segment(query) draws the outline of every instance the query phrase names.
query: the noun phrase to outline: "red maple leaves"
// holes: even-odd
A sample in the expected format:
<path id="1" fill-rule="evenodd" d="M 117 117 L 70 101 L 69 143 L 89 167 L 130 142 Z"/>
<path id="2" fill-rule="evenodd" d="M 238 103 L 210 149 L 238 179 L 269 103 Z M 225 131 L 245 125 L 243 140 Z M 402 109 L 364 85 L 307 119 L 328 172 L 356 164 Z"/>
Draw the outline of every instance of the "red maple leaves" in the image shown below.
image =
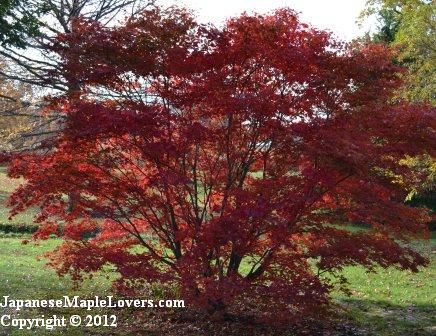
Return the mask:
<path id="1" fill-rule="evenodd" d="M 400 85 L 389 51 L 382 46 L 352 47 L 337 42 L 327 33 L 302 24 L 291 10 L 280 10 L 271 15 L 243 16 L 228 21 L 224 28 L 197 25 L 184 10 L 171 9 L 166 11 L 150 10 L 118 27 L 109 28 L 77 20 L 75 33 L 59 37 L 53 47 L 63 56 L 65 68 L 79 89 L 63 97 L 53 98 L 52 105 L 65 115 L 65 126 L 49 151 L 15 158 L 11 166 L 11 175 L 25 177 L 28 181 L 10 200 L 16 212 L 37 204 L 42 209 L 38 221 L 49 223 L 50 232 L 62 232 L 66 242 L 53 253 L 51 263 L 62 274 L 70 273 L 76 278 L 110 264 L 120 273 L 117 286 L 126 287 L 153 281 L 177 287 L 191 304 L 218 311 L 239 302 L 265 308 L 265 314 L 294 314 L 313 310 L 327 302 L 332 283 L 321 274 L 335 273 L 347 265 L 361 264 L 369 268 L 379 265 L 415 270 L 427 260 L 401 243 L 423 233 L 427 217 L 424 211 L 407 207 L 402 202 L 413 180 L 408 178 L 412 172 L 398 161 L 407 154 L 435 153 L 435 112 L 428 106 L 409 106 L 400 102 L 388 102 L 394 89 Z M 351 222 L 365 222 L 372 230 L 353 233 L 344 228 Z M 67 202 L 65 194 L 75 199 L 73 206 Z"/>

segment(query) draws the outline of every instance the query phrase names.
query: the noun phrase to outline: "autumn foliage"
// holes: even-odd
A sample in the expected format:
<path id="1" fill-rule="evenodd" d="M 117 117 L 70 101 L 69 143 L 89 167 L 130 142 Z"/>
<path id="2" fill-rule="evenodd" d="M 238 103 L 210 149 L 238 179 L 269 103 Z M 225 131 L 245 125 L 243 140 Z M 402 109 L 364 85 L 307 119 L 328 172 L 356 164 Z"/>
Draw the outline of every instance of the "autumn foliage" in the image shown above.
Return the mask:
<path id="1" fill-rule="evenodd" d="M 14 213 L 40 206 L 38 238 L 60 233 L 65 242 L 51 254 L 51 264 L 61 274 L 70 274 L 77 280 L 110 264 L 120 275 L 114 284 L 119 290 L 139 289 L 149 283 L 176 288 L 189 305 L 212 311 L 257 309 L 267 316 L 295 316 L 318 309 L 329 301 L 329 294 L 342 268 L 347 265 L 362 265 L 371 270 L 378 265 L 415 271 L 427 261 L 405 244 L 410 238 L 424 236 L 428 216 L 424 210 L 406 206 L 403 202 L 409 190 L 417 185 L 419 177 L 400 161 L 406 155 L 435 154 L 435 110 L 428 106 L 411 106 L 391 98 L 394 90 L 401 84 L 390 51 L 380 45 L 348 45 L 335 41 L 330 34 L 301 23 L 292 10 L 279 10 L 270 15 L 245 15 L 228 21 L 223 28 L 197 24 L 186 10 L 172 8 L 167 10 L 151 9 L 117 27 L 106 27 L 80 19 L 75 22 L 75 34 L 60 35 L 52 46 L 62 57 L 68 81 L 76 83 L 77 90 L 49 98 L 51 110 L 58 110 L 66 117 L 58 137 L 46 140 L 46 149 L 13 158 L 9 174 L 26 177 L 27 181 L 11 198 Z M 348 223 L 359 223 L 371 229 L 354 232 L 347 229 Z"/>

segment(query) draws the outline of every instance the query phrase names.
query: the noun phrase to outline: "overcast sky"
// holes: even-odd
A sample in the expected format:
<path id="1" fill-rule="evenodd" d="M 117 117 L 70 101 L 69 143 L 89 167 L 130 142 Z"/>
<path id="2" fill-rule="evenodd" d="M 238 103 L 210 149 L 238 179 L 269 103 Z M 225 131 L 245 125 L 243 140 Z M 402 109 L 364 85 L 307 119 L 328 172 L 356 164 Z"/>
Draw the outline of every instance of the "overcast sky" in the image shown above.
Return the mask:
<path id="1" fill-rule="evenodd" d="M 212 22 L 217 25 L 221 24 L 225 19 L 239 14 L 245 11 L 252 12 L 264 13 L 280 7 L 289 7 L 301 13 L 302 20 L 317 27 L 330 30 L 342 39 L 349 40 L 357 36 L 362 33 L 355 21 L 365 4 L 366 0 L 217 0 L 160 0 L 161 3 L 183 5 L 189 8 L 194 9 L 198 16 L 199 21 L 204 22 Z"/>

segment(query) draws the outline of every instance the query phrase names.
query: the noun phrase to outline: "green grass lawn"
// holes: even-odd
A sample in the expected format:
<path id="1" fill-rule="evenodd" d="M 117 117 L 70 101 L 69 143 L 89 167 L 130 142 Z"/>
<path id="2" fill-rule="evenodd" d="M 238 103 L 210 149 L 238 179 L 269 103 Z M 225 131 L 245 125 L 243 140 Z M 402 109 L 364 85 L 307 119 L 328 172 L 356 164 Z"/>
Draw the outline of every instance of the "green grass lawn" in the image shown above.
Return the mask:
<path id="1" fill-rule="evenodd" d="M 51 299 L 62 298 L 63 295 L 89 297 L 96 295 L 102 296 L 110 294 L 109 287 L 109 282 L 106 278 L 106 274 L 101 274 L 91 280 L 85 280 L 79 288 L 74 288 L 73 283 L 68 277 L 59 278 L 53 270 L 45 267 L 46 260 L 41 256 L 46 252 L 53 249 L 60 241 L 56 239 L 50 239 L 42 242 L 37 245 L 32 244 L 22 245 L 22 238 L 0 238 L 0 298 L 7 295 L 15 299 Z M 56 308 L 49 311 L 27 310 L 22 310 L 20 314 L 21 318 L 30 318 L 39 316 L 42 314 L 50 315 L 54 314 L 68 316 L 74 313 L 83 313 L 83 311 L 78 312 L 71 309 L 62 309 Z M 35 335 L 35 330 L 29 331 L 22 331 L 14 329 L 3 330 L 7 328 L 0 327 L 0 335 Z M 62 331 L 62 334 L 66 333 L 69 335 L 85 335 L 85 330 L 74 328 L 68 328 Z M 61 334 L 46 331 L 43 329 L 37 329 L 36 335 L 46 335 Z M 0 308 L 0 315 L 13 312 L 5 311 L 5 308 Z M 94 314 L 98 312 L 93 311 Z"/>
<path id="2" fill-rule="evenodd" d="M 335 292 L 333 296 L 340 318 L 351 320 L 357 325 L 358 335 L 395 336 L 436 335 L 436 309 L 436 253 L 436 235 L 429 241 L 415 243 L 415 247 L 431 258 L 431 264 L 417 273 L 406 272 L 393 269 L 380 269 L 375 273 L 366 273 L 362 267 L 348 267 L 343 272 L 349 280 L 353 295 L 349 297 L 340 292 Z M 2 237 L 0 241 L 0 298 L 6 295 L 16 298 L 39 299 L 59 298 L 64 295 L 90 297 L 97 295 L 104 296 L 110 293 L 109 278 L 114 276 L 109 272 L 103 272 L 89 280 L 85 280 L 78 289 L 73 288 L 73 282 L 67 277 L 59 278 L 53 270 L 45 267 L 44 252 L 51 250 L 61 241 L 57 239 L 50 239 L 37 244 L 22 245 L 22 237 L 8 238 Z M 108 335 L 107 329 L 66 329 L 56 332 L 48 332 L 41 329 L 37 331 L 2 330 L 0 326 L 0 335 L 88 335 L 93 334 Z M 4 198 L 22 182 L 12 181 L 4 176 L 4 171 L 0 169 L 0 221 L 6 222 L 8 210 L 4 205 Z M 29 212 L 14 220 L 17 223 L 30 222 L 33 214 Z M 21 317 L 33 317 L 45 312 L 37 311 L 22 311 Z M 51 310 L 50 314 L 55 313 L 68 316 L 76 311 L 62 309 L 58 311 Z M 118 312 L 119 318 L 129 320 L 130 311 Z M 117 330 L 118 334 L 123 335 L 122 328 Z"/>
<path id="3" fill-rule="evenodd" d="M 341 293 L 334 293 L 334 298 L 341 316 L 349 318 L 355 321 L 364 335 L 434 335 L 435 329 L 435 323 L 434 319 L 436 299 L 435 295 L 436 261 L 434 257 L 430 266 L 423 269 L 418 273 L 404 272 L 393 269 L 380 270 L 376 273 L 367 274 L 361 267 L 349 267 L 344 272 L 349 279 L 353 296 L 348 297 Z M 60 242 L 56 239 L 50 239 L 42 242 L 38 245 L 31 244 L 23 245 L 20 238 L 0 238 L 0 298 L 6 294 L 14 298 L 37 298 L 42 299 L 59 298 L 65 295 L 91 297 L 95 295 L 110 295 L 108 274 L 103 273 L 86 281 L 78 288 L 74 290 L 72 281 L 67 277 L 59 278 L 53 270 L 45 267 L 45 260 L 39 257 L 45 252 L 51 250 Z M 81 335 L 80 329 L 63 330 L 70 335 Z M 31 333 L 9 330 L 7 334 L 16 335 L 26 335 Z M 75 312 L 71 310 L 63 310 L 56 312 L 67 316 Z M 33 311 L 28 311 L 23 315 L 30 317 L 40 313 Z M 38 335 L 45 335 L 44 331 L 40 329 Z M 430 241 L 424 247 L 430 250 Z M 104 334 L 105 330 L 101 328 L 100 332 Z M 431 243 L 436 244 L 434 238 Z"/>
<path id="4" fill-rule="evenodd" d="M 23 245 L 21 238 L 0 238 L 0 272 L 2 280 L 0 283 L 0 297 L 4 295 L 9 295 L 15 298 L 40 298 L 45 299 L 62 297 L 67 292 L 71 295 L 88 295 L 107 294 L 108 287 L 108 281 L 104 274 L 91 280 L 87 280 L 77 289 L 73 289 L 73 283 L 69 278 L 63 277 L 58 277 L 55 271 L 45 266 L 47 260 L 42 256 L 46 252 L 52 250 L 55 246 L 59 244 L 60 240 L 56 239 L 51 239 L 40 242 L 36 245 L 32 243 Z"/>
<path id="5" fill-rule="evenodd" d="M 339 303 L 344 314 L 354 320 L 371 335 L 390 336 L 402 335 L 406 336 L 419 335 L 436 335 L 436 256 L 434 252 L 436 244 L 436 238 L 434 234 L 432 240 L 420 244 L 424 254 L 430 257 L 431 261 L 429 266 L 421 269 L 418 273 L 397 270 L 392 268 L 386 269 L 380 269 L 375 273 L 366 273 L 362 267 L 349 267 L 344 270 L 345 276 L 349 279 L 352 296 L 348 297 L 338 292 L 334 294 L 334 298 Z"/>

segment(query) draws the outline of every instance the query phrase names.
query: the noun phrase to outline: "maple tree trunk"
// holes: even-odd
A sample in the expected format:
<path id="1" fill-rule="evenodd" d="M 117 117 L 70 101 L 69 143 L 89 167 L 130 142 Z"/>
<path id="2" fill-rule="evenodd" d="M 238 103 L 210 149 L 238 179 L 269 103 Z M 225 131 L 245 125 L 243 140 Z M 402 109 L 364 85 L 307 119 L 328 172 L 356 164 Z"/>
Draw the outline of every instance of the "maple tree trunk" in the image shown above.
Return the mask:
<path id="1" fill-rule="evenodd" d="M 77 193 L 71 192 L 73 193 L 68 194 L 68 206 L 67 211 L 70 213 L 74 210 L 76 205 L 80 198 L 80 195 Z"/>
<path id="2" fill-rule="evenodd" d="M 77 98 L 80 93 L 80 84 L 78 81 L 70 79 L 67 84 L 68 88 L 67 93 L 71 96 L 73 101 L 78 100 Z M 68 207 L 67 211 L 70 213 L 73 211 L 76 205 L 80 198 L 80 193 L 72 192 L 71 191 L 68 195 Z M 71 30 L 73 30 L 73 27 L 71 27 Z"/>
<path id="3" fill-rule="evenodd" d="M 211 302 L 210 303 L 210 308 L 208 311 L 209 315 L 215 320 L 222 320 L 225 318 L 226 314 L 226 305 L 220 300 L 216 300 Z"/>

